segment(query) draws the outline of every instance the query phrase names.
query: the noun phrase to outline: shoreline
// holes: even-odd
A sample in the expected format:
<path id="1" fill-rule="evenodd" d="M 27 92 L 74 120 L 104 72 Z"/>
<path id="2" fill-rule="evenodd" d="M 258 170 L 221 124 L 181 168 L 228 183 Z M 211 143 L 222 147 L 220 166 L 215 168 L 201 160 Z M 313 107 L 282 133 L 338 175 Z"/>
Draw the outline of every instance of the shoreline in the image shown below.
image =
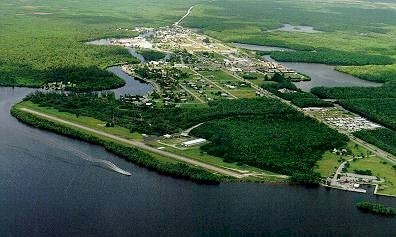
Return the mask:
<path id="1" fill-rule="evenodd" d="M 159 156 L 168 161 L 181 163 L 210 174 L 214 174 L 217 178 L 210 180 L 229 182 L 243 182 L 266 183 L 292 183 L 287 178 L 281 175 L 277 176 L 263 173 L 249 172 L 247 173 L 234 170 L 229 167 L 219 166 L 215 163 L 210 162 L 170 151 L 163 151 L 154 146 L 142 142 L 134 136 L 130 137 L 126 137 L 123 133 L 119 133 L 117 129 L 113 132 L 100 128 L 90 126 L 88 120 L 70 119 L 68 114 L 58 116 L 55 114 L 35 109 L 28 104 L 24 105 L 19 103 L 12 107 L 11 114 L 22 122 L 47 130 L 81 140 L 86 141 L 87 136 L 95 137 L 93 143 L 106 146 L 102 144 L 104 140 L 118 143 L 125 147 L 129 147 L 154 156 Z M 66 129 L 76 130 L 71 134 Z M 94 121 L 95 125 L 101 121 Z M 87 140 L 92 143 L 92 139 Z M 115 152 L 116 155 L 122 156 Z M 78 133 L 77 136 L 73 133 Z M 178 176 L 177 171 L 175 176 Z"/>
<path id="2" fill-rule="evenodd" d="M 11 110 L 11 115 L 20 121 L 30 126 L 52 132 L 69 137 L 104 147 L 107 150 L 118 156 L 127 160 L 141 167 L 143 167 L 156 172 L 174 177 L 192 181 L 197 183 L 208 184 L 218 184 L 222 181 L 229 179 L 223 176 L 211 173 L 205 170 L 196 168 L 183 163 L 176 163 L 176 164 L 158 160 L 154 158 L 150 152 L 145 152 L 133 147 L 119 144 L 121 142 L 108 141 L 111 139 L 104 139 L 99 136 L 93 135 L 87 132 L 81 132 L 80 130 L 59 124 L 58 123 L 35 116 L 29 113 L 16 108 L 14 104 Z M 176 172 L 181 170 L 176 166 L 183 166 L 186 170 L 182 173 L 179 174 Z"/>

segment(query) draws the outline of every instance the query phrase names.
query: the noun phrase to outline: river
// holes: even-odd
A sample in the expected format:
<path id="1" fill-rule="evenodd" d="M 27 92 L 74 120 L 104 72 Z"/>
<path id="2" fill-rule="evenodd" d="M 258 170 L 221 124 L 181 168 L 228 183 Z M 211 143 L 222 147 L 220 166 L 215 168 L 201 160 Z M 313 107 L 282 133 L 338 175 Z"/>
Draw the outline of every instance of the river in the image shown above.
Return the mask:
<path id="1" fill-rule="evenodd" d="M 202 185 L 165 176 L 134 165 L 106 151 L 101 147 L 26 126 L 9 115 L 9 108 L 33 90 L 24 88 L 0 88 L 0 214 L 0 229 L 3 236 L 183 236 L 265 235 L 280 236 L 301 235 L 332 236 L 393 236 L 396 224 L 396 220 L 362 213 L 355 206 L 355 202 L 363 200 L 374 200 L 396 206 L 396 199 L 320 188 L 307 188 L 300 186 L 242 183 L 224 183 L 216 186 Z M 81 158 L 81 155 L 110 161 L 133 175 L 128 177 L 103 168 Z"/>

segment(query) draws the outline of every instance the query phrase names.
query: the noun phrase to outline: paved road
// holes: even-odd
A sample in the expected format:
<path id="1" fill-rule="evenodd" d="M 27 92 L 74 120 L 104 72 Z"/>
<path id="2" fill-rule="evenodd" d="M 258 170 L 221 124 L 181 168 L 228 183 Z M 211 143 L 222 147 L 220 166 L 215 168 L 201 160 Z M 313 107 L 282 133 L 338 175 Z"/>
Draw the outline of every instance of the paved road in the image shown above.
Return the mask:
<path id="1" fill-rule="evenodd" d="M 70 126 L 77 128 L 94 133 L 98 135 L 106 137 L 135 147 L 146 151 L 154 153 L 180 161 L 212 171 L 219 173 L 223 175 L 230 176 L 236 178 L 242 178 L 250 175 L 248 174 L 242 174 L 226 169 L 221 168 L 216 166 L 205 163 L 189 158 L 168 152 L 151 147 L 141 142 L 129 140 L 124 138 L 95 129 L 91 128 L 75 123 L 68 121 L 49 115 L 29 109 L 25 108 L 21 108 L 22 111 L 30 113 L 38 116 L 44 118 Z"/>
<path id="2" fill-rule="evenodd" d="M 187 136 L 188 136 L 190 132 L 196 128 L 197 128 L 205 123 L 200 123 L 198 124 L 193 126 L 185 130 L 180 134 Z"/>
<path id="3" fill-rule="evenodd" d="M 348 134 L 347 134 L 351 140 L 360 145 L 364 147 L 368 150 L 372 152 L 376 155 L 385 159 L 394 164 L 396 164 L 396 157 L 389 153 L 380 149 L 377 147 L 362 140 L 352 135 Z"/>

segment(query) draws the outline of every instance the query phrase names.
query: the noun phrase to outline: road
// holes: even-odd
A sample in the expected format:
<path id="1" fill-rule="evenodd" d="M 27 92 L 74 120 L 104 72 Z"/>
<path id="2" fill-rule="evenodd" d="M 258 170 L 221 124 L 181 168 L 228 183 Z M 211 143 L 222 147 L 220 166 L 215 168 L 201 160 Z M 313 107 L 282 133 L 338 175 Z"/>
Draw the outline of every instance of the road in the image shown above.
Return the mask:
<path id="1" fill-rule="evenodd" d="M 190 132 L 194 129 L 199 127 L 200 126 L 204 124 L 205 123 L 200 123 L 187 129 L 182 132 L 181 134 L 185 136 L 188 136 Z"/>
<path id="2" fill-rule="evenodd" d="M 351 134 L 344 131 L 331 126 L 327 124 L 326 125 L 348 136 L 350 140 L 360 145 L 370 151 L 374 154 L 385 159 L 393 164 L 396 164 L 396 157 L 390 153 L 383 150 L 358 138 Z M 274 94 L 266 90 L 259 88 L 251 82 L 231 73 L 226 70 L 222 70 L 225 72 L 246 83 L 248 83 L 254 88 L 261 91 L 265 91 L 266 96 L 272 98 L 277 99 L 286 104 L 301 112 L 305 115 L 314 119 L 320 122 L 324 122 L 322 121 L 316 117 L 305 111 L 301 108 L 282 98 L 277 96 Z"/>
<path id="3" fill-rule="evenodd" d="M 344 168 L 347 163 L 352 161 L 353 159 L 354 158 L 347 160 L 340 164 L 340 165 L 336 171 L 331 181 L 331 185 L 334 186 L 338 186 L 338 181 L 337 183 L 338 177 L 342 172 Z"/>
<path id="4" fill-rule="evenodd" d="M 354 142 L 364 147 L 368 150 L 374 153 L 374 154 L 387 160 L 393 164 L 396 164 L 396 157 L 389 153 L 380 149 L 377 147 L 362 140 L 352 135 L 348 134 L 346 135 Z"/>
<path id="5" fill-rule="evenodd" d="M 198 72 L 192 68 L 189 69 L 194 72 L 194 73 L 202 78 L 209 83 L 213 85 L 222 91 L 228 94 L 234 99 L 238 99 L 238 97 L 237 97 L 227 90 L 223 88 L 216 83 L 211 80 L 210 80 L 206 77 Z"/>
<path id="6" fill-rule="evenodd" d="M 191 6 L 193 7 L 190 7 L 187 13 L 178 21 L 174 24 L 176 26 L 180 24 L 186 17 L 188 17 L 191 12 L 195 6 Z"/>
<path id="7" fill-rule="evenodd" d="M 183 85 L 180 84 L 180 87 L 186 91 L 201 103 L 205 103 L 205 101 L 204 101 L 198 96 L 188 89 Z"/>
<path id="8" fill-rule="evenodd" d="M 84 130 L 102 136 L 127 144 L 140 149 L 174 159 L 191 165 L 200 167 L 223 175 L 230 176 L 236 178 L 243 178 L 249 176 L 249 174 L 242 174 L 235 172 L 231 170 L 225 169 L 199 161 L 193 159 L 154 148 L 147 145 L 141 142 L 130 140 L 108 133 L 95 129 L 87 127 L 83 125 L 75 123 L 65 120 L 43 113 L 39 112 L 26 108 L 21 108 L 22 111 L 44 118 L 53 121 Z"/>

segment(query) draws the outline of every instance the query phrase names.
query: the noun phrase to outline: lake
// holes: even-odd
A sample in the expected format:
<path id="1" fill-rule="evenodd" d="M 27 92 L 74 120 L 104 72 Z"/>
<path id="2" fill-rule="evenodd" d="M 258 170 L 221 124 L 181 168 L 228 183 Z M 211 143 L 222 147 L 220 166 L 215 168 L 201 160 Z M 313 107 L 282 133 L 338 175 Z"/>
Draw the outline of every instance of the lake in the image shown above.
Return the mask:
<path id="1" fill-rule="evenodd" d="M 26 126 L 9 115 L 10 107 L 34 90 L 23 88 L 0 88 L 0 214 L 0 229 L 3 236 L 238 236 L 243 235 L 272 236 L 392 236 L 395 232 L 396 220 L 362 213 L 354 206 L 357 201 L 372 200 L 396 206 L 396 199 L 320 188 L 306 188 L 302 186 L 244 183 L 225 183 L 218 185 L 202 185 L 161 175 L 143 168 L 138 167 L 108 152 L 101 147 Z M 82 155 L 110 161 L 133 175 L 128 177 L 103 168 L 81 158 Z"/>
<path id="2" fill-rule="evenodd" d="M 334 66 L 322 64 L 308 63 L 282 62 L 278 62 L 280 63 L 288 68 L 295 70 L 311 77 L 311 81 L 294 82 L 296 86 L 304 91 L 310 91 L 312 88 L 321 86 L 326 87 L 349 87 L 353 86 L 364 87 L 379 87 L 383 85 L 382 83 L 379 83 L 363 80 L 348 74 L 336 71 Z M 269 56 L 264 56 L 264 59 L 276 62 Z"/>
<path id="3" fill-rule="evenodd" d="M 327 65 L 323 64 L 309 63 L 281 62 L 278 62 L 288 68 L 295 70 L 311 77 L 311 81 L 293 82 L 296 86 L 304 91 L 309 92 L 312 88 L 321 86 L 328 87 L 349 87 L 353 86 L 364 87 L 379 87 L 383 85 L 382 83 L 379 83 L 363 80 L 348 74 L 340 72 L 335 70 L 335 66 Z M 257 45 L 245 44 L 234 44 L 234 46 L 250 50 L 261 51 L 267 52 L 268 51 L 290 51 L 291 49 L 284 48 L 278 47 L 273 47 Z M 270 55 L 266 55 L 262 58 L 268 61 L 276 62 L 276 61 L 269 56 Z"/>

